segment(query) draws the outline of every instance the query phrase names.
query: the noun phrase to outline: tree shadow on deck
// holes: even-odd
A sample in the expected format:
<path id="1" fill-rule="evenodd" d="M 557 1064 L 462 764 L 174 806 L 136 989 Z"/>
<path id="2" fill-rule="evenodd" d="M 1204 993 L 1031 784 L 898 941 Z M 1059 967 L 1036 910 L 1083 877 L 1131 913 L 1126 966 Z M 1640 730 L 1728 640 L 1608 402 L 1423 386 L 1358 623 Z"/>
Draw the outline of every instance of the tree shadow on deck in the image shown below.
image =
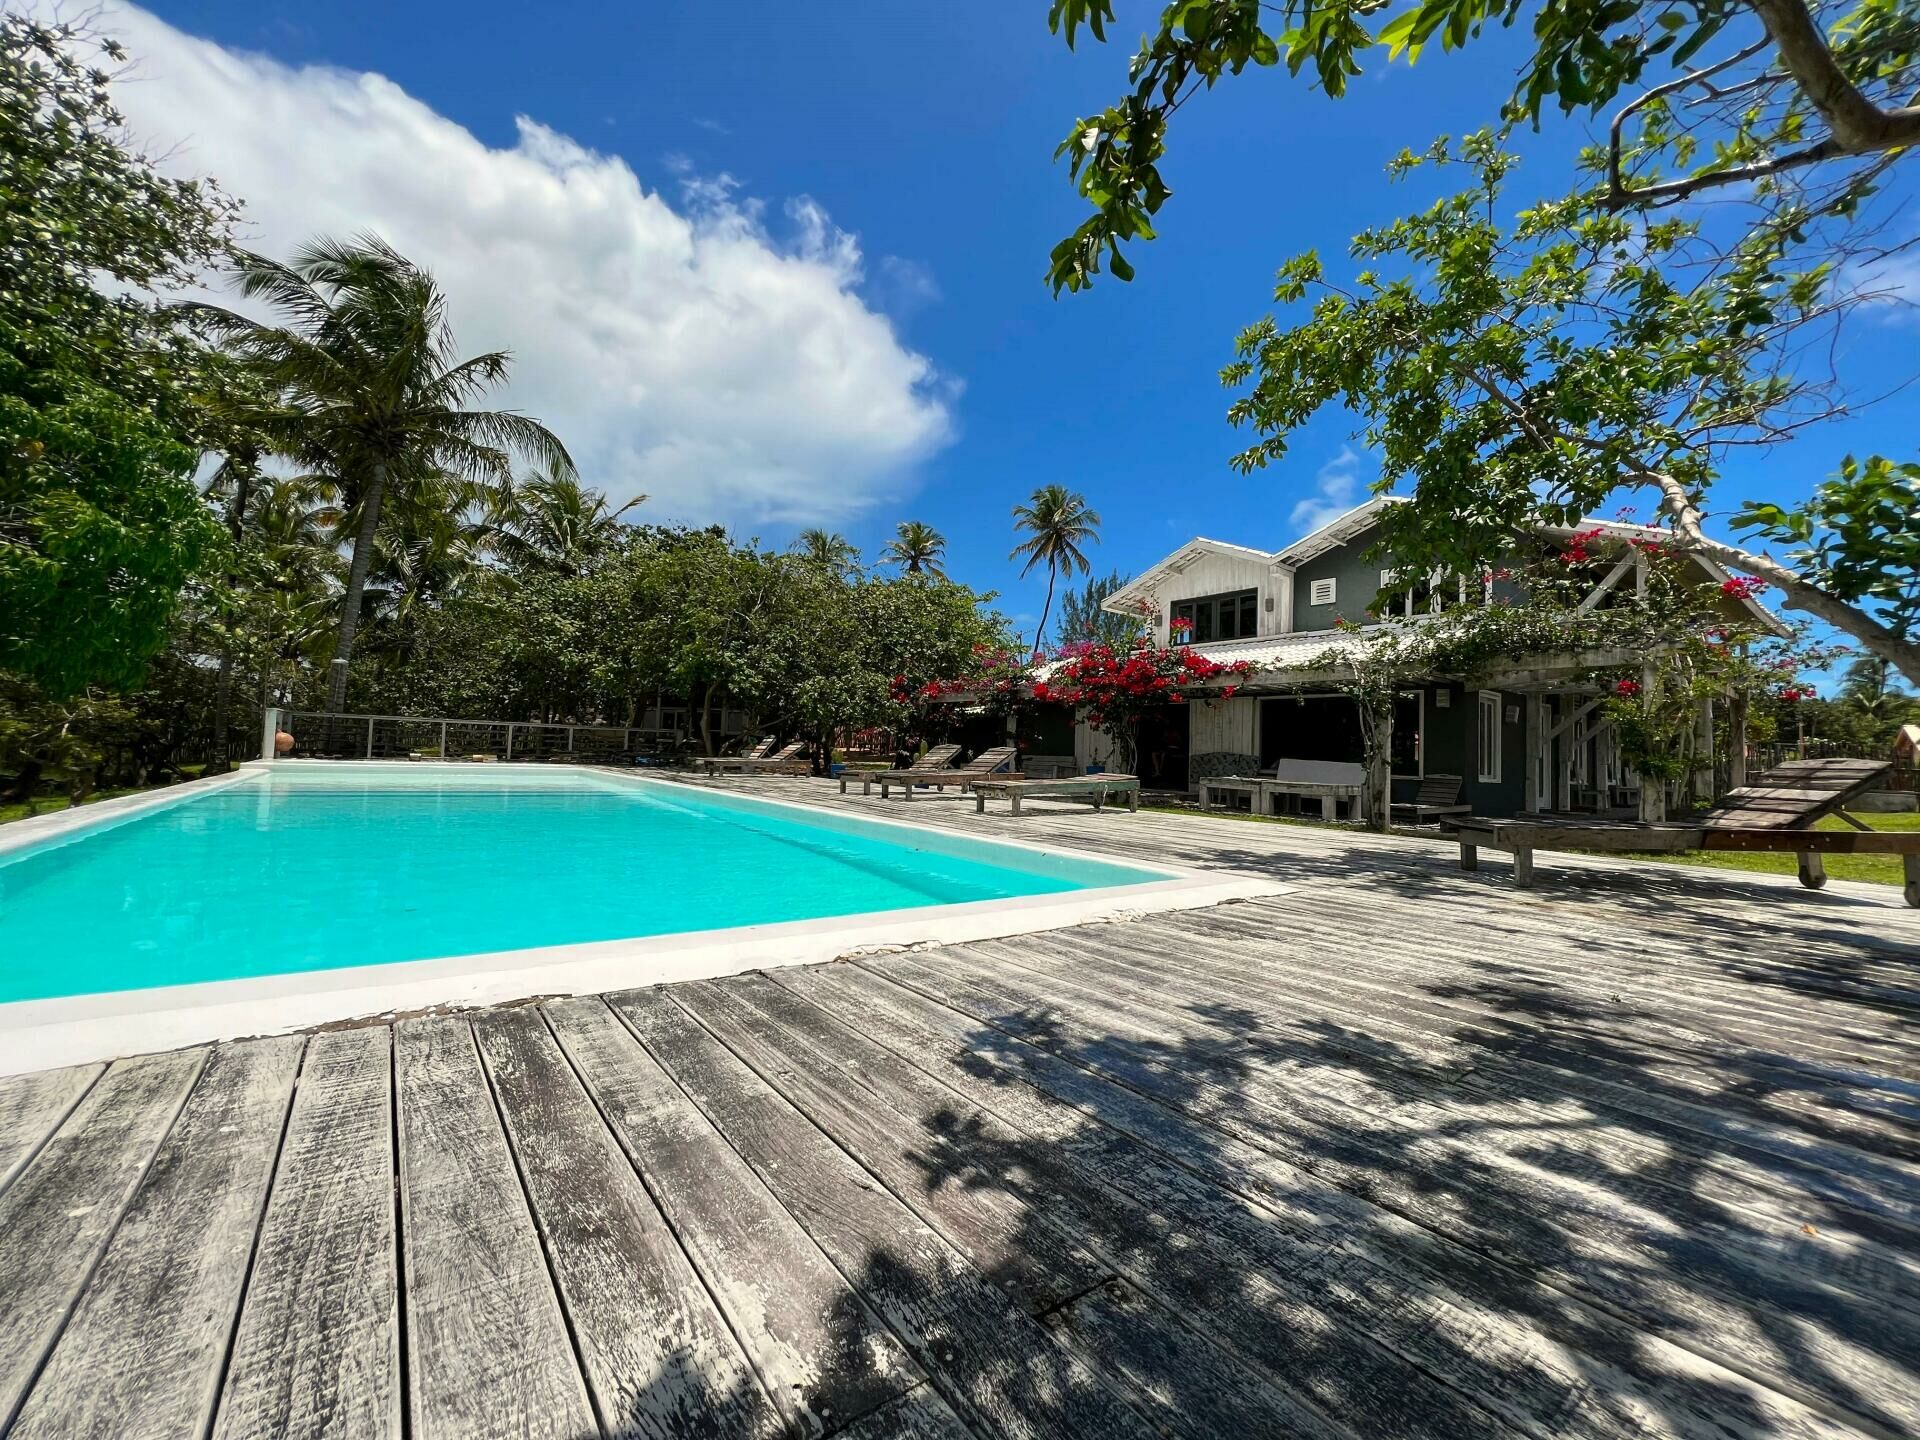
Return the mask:
<path id="1" fill-rule="evenodd" d="M 1561 996 L 1547 984 L 1482 980 L 1408 987 L 1410 997 L 1488 1007 L 1467 1033 L 1438 1021 L 1427 1043 L 1254 999 L 1197 1000 L 1182 992 L 1118 1025 L 1084 1002 L 1008 1004 L 929 984 L 926 967 L 951 964 L 971 980 L 974 948 L 933 952 L 913 970 L 877 960 L 862 968 L 967 1029 L 939 1047 L 831 1003 L 820 1022 L 868 1036 L 946 1090 L 945 1102 L 903 1106 L 925 1198 L 955 1188 L 1016 1196 L 1027 1228 L 1012 1244 L 1050 1245 L 1063 1228 L 1081 1235 L 1118 1281 L 1041 1313 L 1048 1328 L 1177 1434 L 1229 1433 L 1197 1422 L 1230 1402 L 1270 1416 L 1300 1405 L 1296 1429 L 1322 1420 L 1351 1433 L 1784 1434 L 1808 1416 L 1769 1389 L 1892 1433 L 1912 1426 L 1919 1389 L 1913 1209 L 1920 1197 L 1890 1129 L 1884 1155 L 1815 1112 L 1782 1111 L 1777 1100 L 1831 1102 L 1830 1084 L 1773 1056 L 1733 1048 L 1712 1062 L 1723 1105 L 1783 1133 L 1846 1151 L 1841 1181 L 1884 1193 L 1890 1210 L 1876 1215 L 1829 1196 L 1789 1195 L 1791 1177 L 1822 1173 L 1724 1131 L 1695 1130 L 1672 1117 L 1701 1111 L 1703 1096 L 1670 1074 L 1672 1056 L 1627 1036 L 1637 1015 Z M 1603 1070 L 1641 1097 L 1622 1109 L 1599 1104 L 1589 1080 Z M 1727 1197 L 1751 1193 L 1813 1229 L 1746 1210 Z M 1544 1053 L 1537 1027 L 1554 1022 L 1555 1064 L 1520 1065 Z M 775 973 L 810 1009 L 817 984 Z M 1871 1241 L 1838 1250 L 1819 1239 L 1832 1229 Z M 1753 1186 L 1752 1173 L 1781 1180 L 1774 1192 Z"/>

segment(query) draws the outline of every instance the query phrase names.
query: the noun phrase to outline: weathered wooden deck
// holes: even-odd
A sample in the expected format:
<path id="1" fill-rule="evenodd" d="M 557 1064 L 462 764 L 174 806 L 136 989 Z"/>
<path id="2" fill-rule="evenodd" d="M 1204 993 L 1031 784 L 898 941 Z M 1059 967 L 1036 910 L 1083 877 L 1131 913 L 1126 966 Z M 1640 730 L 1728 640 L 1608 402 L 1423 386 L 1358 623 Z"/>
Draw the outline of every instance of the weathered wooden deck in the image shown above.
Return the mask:
<path id="1" fill-rule="evenodd" d="M 1912 1434 L 1920 1429 L 1920 924 L 1891 891 L 1806 892 L 1759 877 L 1576 864 L 1519 893 L 1498 866 L 1461 876 L 1445 849 L 1334 832 L 1069 807 L 980 817 L 966 800 L 916 802 L 913 819 L 1191 864 L 1257 868 L 1295 880 L 1291 894 L 1202 911 L 675 987 L 232 1044 L 0 1081 L 0 1430 L 13 1437 L 548 1436 L 1689 1436 Z M 725 782 L 869 810 L 821 782 Z"/>

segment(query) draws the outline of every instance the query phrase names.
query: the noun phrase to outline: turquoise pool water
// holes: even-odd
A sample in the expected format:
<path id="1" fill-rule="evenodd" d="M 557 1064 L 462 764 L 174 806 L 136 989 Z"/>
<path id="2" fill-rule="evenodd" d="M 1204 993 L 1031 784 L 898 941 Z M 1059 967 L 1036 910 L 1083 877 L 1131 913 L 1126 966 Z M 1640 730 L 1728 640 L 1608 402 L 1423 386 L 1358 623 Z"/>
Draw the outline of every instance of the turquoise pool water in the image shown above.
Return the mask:
<path id="1" fill-rule="evenodd" d="M 687 787 L 556 772 L 358 772 L 341 769 L 315 774 L 272 774 L 73 837 L 0 856 L 0 1002 L 12 1001 L 1046 894 L 1166 878 L 1153 872 L 1074 859 L 872 825 L 700 793 Z"/>

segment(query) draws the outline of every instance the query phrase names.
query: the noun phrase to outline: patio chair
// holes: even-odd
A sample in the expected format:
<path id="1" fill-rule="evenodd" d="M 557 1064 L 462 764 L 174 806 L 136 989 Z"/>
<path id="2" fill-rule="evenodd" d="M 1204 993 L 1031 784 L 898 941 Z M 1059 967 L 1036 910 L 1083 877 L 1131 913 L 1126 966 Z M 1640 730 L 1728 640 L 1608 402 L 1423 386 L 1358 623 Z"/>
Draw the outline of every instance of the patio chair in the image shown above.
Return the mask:
<path id="1" fill-rule="evenodd" d="M 987 749 L 962 766 L 953 768 L 918 766 L 895 772 L 883 772 L 876 777 L 881 785 L 883 800 L 889 797 L 891 787 L 901 788 L 907 800 L 913 798 L 916 786 L 943 790 L 951 786 L 965 792 L 973 782 L 1007 770 L 1017 758 L 1017 749 L 1013 745 Z"/>
<path id="2" fill-rule="evenodd" d="M 1531 885 L 1535 850 L 1574 850 L 1669 853 L 1694 849 L 1797 854 L 1799 881 L 1810 890 L 1825 886 L 1824 854 L 1897 854 L 1902 857 L 1905 903 L 1920 909 L 1920 832 L 1875 832 L 1846 811 L 1846 803 L 1879 786 L 1892 766 L 1887 762 L 1852 759 L 1815 759 L 1784 763 L 1730 794 L 1697 823 L 1657 824 L 1518 820 L 1472 817 L 1458 823 L 1461 869 L 1476 870 L 1478 848 L 1488 847 L 1512 852 L 1516 884 Z M 1857 828 L 1852 831 L 1817 831 L 1810 827 L 1831 813 Z"/>
<path id="3" fill-rule="evenodd" d="M 720 773 L 751 774 L 806 774 L 811 772 L 811 764 L 804 756 L 806 741 L 795 740 L 774 753 L 755 756 L 721 757 L 703 757 L 696 762 L 709 777 Z"/>
<path id="4" fill-rule="evenodd" d="M 931 748 L 910 765 L 889 771 L 843 772 L 840 777 L 840 794 L 846 794 L 849 780 L 860 779 L 863 783 L 863 794 L 870 794 L 872 785 L 884 777 L 899 777 L 916 770 L 943 769 L 949 766 L 962 747 L 957 744 L 942 744 Z"/>
<path id="5" fill-rule="evenodd" d="M 1459 802 L 1464 780 L 1461 776 L 1436 774 L 1423 778 L 1412 802 L 1393 803 L 1390 808 L 1394 816 L 1408 816 L 1416 823 L 1445 816 L 1471 814 L 1472 806 Z"/>

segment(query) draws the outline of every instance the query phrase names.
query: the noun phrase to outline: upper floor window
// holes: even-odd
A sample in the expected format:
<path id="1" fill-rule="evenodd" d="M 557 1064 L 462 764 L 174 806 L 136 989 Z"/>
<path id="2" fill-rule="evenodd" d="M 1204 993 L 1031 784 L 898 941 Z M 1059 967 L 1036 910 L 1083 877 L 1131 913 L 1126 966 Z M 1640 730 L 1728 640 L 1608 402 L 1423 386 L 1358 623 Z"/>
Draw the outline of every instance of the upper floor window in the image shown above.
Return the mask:
<path id="1" fill-rule="evenodd" d="M 1172 633 L 1176 641 L 1180 640 L 1184 622 L 1186 640 L 1196 643 L 1254 637 L 1257 633 L 1258 596 L 1256 589 L 1177 602 L 1171 607 Z"/>

